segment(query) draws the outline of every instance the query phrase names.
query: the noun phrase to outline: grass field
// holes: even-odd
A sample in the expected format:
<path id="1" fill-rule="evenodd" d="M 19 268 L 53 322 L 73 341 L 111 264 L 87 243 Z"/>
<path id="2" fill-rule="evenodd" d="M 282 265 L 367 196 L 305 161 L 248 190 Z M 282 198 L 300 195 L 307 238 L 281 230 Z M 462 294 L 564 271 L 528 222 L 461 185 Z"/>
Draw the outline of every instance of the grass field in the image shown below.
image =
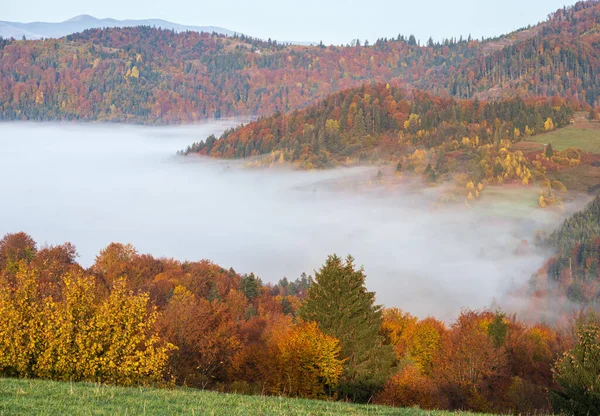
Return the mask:
<path id="1" fill-rule="evenodd" d="M 550 143 L 555 148 L 559 150 L 563 150 L 570 147 L 579 148 L 587 152 L 600 154 L 600 123 L 596 122 L 580 121 L 573 125 L 544 134 L 537 135 L 527 139 L 532 142 L 546 144 Z"/>
<path id="2" fill-rule="evenodd" d="M 15 379 L 0 379 L 0 415 L 28 414 L 45 415 L 169 415 L 176 414 L 199 415 L 401 415 L 412 416 L 475 415 L 471 413 L 459 412 L 426 411 L 415 408 L 396 408 L 366 405 L 356 405 L 344 403 L 257 396 L 245 396 L 179 388 L 175 389 L 129 388 L 112 387 L 85 383 L 63 383 L 50 381 Z"/>

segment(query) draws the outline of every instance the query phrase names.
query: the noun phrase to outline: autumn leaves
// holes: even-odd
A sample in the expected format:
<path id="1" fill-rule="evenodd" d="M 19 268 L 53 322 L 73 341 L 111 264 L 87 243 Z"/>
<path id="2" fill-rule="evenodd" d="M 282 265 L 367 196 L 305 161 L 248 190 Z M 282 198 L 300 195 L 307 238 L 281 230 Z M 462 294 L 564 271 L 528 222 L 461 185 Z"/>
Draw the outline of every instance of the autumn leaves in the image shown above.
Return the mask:
<path id="1" fill-rule="evenodd" d="M 579 327 L 579 339 L 543 324 L 527 325 L 500 312 L 465 310 L 450 326 L 433 318 L 418 319 L 397 309 L 383 309 L 375 304 L 375 294 L 367 291 L 364 271 L 354 265 L 353 259 L 330 256 L 312 279 L 304 277 L 292 283 L 285 279 L 275 285 L 265 285 L 253 274 L 241 276 L 205 261 L 187 264 L 140 254 L 130 245 L 111 244 L 98 255 L 93 266 L 85 270 L 75 262 L 75 248 L 69 244 L 39 249 L 31 238 L 24 233 L 6 235 L 0 242 L 0 375 L 129 385 L 148 384 L 173 384 L 235 392 L 371 402 L 399 406 L 505 412 L 549 411 L 551 390 L 556 409 L 571 411 L 566 405 L 576 400 L 587 410 L 598 403 L 588 394 L 598 362 L 598 321 L 587 321 Z"/>

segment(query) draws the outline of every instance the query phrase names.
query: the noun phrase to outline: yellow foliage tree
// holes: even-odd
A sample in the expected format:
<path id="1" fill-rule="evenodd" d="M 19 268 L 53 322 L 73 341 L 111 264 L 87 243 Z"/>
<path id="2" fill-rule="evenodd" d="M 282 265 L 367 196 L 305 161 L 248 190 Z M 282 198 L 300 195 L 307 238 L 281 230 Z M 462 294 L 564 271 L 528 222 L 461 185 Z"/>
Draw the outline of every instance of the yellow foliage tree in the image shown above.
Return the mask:
<path id="1" fill-rule="evenodd" d="M 108 297 L 102 297 L 96 287 L 95 278 L 80 272 L 73 275 L 67 273 L 61 277 L 61 295 L 59 299 L 41 297 L 36 270 L 22 262 L 12 282 L 4 274 L 0 279 L 0 364 L 0 374 L 24 377 L 41 377 L 61 380 L 101 382 L 124 385 L 155 383 L 164 380 L 169 353 L 175 346 L 161 343 L 154 327 L 157 316 L 156 308 L 149 306 L 149 297 L 146 293 L 136 294 L 127 290 L 123 280 L 116 281 Z"/>
<path id="2" fill-rule="evenodd" d="M 95 284 L 93 278 L 80 273 L 76 275 L 67 275 L 63 276 L 62 302 L 57 302 L 51 299 L 46 299 L 43 306 L 43 313 L 41 317 L 43 324 L 43 330 L 41 334 L 41 342 L 43 348 L 39 355 L 35 368 L 36 375 L 40 377 L 61 380 L 83 380 L 89 378 L 84 369 L 87 352 L 82 349 L 90 328 L 90 324 L 96 308 L 95 303 Z"/>
<path id="3" fill-rule="evenodd" d="M 397 308 L 390 308 L 388 309 L 384 309 L 383 313 L 382 332 L 383 333 L 390 345 L 397 346 L 402 342 L 402 335 L 408 327 L 416 325 L 418 319 L 410 314 L 403 311 Z"/>
<path id="4" fill-rule="evenodd" d="M 337 386 L 339 378 L 343 371 L 343 362 L 339 357 L 341 348 L 338 339 L 322 333 L 315 322 L 301 322 L 274 337 L 274 347 L 273 355 L 276 361 L 275 370 L 271 376 L 270 384 L 272 393 L 313 398 L 325 397 L 327 389 L 332 389 Z"/>
<path id="5" fill-rule="evenodd" d="M 155 307 L 149 308 L 149 296 L 145 293 L 134 295 L 132 291 L 128 291 L 123 280 L 119 280 L 115 285 L 108 298 L 103 302 L 90 322 L 90 329 L 88 335 L 83 341 L 81 347 L 88 355 L 83 367 L 83 373 L 87 375 L 86 379 L 114 384 L 129 385 L 160 381 L 165 369 L 170 351 L 175 347 L 170 344 L 161 345 L 159 337 L 153 329 L 158 315 Z"/>
<path id="6" fill-rule="evenodd" d="M 7 278 L 7 274 L 0 274 L 0 374 L 15 376 L 30 377 L 34 375 L 33 367 L 40 350 L 40 336 L 42 329 L 41 314 L 41 305 L 37 300 L 36 288 L 37 284 L 35 273 L 22 262 L 12 282 Z"/>
<path id="7" fill-rule="evenodd" d="M 445 331 L 444 325 L 440 322 L 432 318 L 428 318 L 419 322 L 416 325 L 408 327 L 402 336 L 405 356 L 413 360 L 418 368 L 426 374 L 429 374 L 432 369 L 432 365 L 433 361 L 437 355 L 440 348 L 442 337 Z"/>
<path id="8" fill-rule="evenodd" d="M 404 122 L 404 130 L 406 130 L 413 134 L 416 134 L 419 129 L 421 125 L 421 119 L 419 115 L 417 114 L 410 114 L 409 119 Z"/>

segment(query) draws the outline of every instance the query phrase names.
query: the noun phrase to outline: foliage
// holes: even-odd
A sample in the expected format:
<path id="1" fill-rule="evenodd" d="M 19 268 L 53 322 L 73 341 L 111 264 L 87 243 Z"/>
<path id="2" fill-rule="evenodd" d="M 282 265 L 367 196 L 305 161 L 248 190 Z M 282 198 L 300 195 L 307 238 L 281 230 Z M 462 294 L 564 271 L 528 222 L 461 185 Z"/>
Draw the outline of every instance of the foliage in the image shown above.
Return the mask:
<path id="1" fill-rule="evenodd" d="M 375 398 L 375 402 L 392 406 L 407 407 L 418 406 L 425 409 L 432 409 L 447 408 L 448 404 L 444 402 L 443 396 L 440 392 L 438 387 L 432 379 L 422 374 L 422 371 L 416 366 L 409 364 L 388 380 L 384 388 Z"/>
<path id="2" fill-rule="evenodd" d="M 544 326 L 529 327 L 500 313 L 464 311 L 450 328 L 431 318 L 419 321 L 398 310 L 385 310 L 383 329 L 392 341 L 399 361 L 399 371 L 388 380 L 382 392 L 375 397 L 375 402 L 389 405 L 406 406 L 417 404 L 426 408 L 472 409 L 480 411 L 517 411 L 525 413 L 550 410 L 546 390 L 553 385 L 551 368 L 562 347 L 560 335 L 554 330 Z"/>
<path id="3" fill-rule="evenodd" d="M 597 322 L 582 322 L 577 332 L 578 340 L 577 344 L 572 351 L 567 351 L 557 362 L 554 371 L 555 380 L 560 384 L 561 389 L 553 391 L 551 396 L 554 411 L 577 416 L 584 416 L 600 413 L 600 327 Z"/>
<path id="4" fill-rule="evenodd" d="M 4 270 L 8 272 L 16 272 L 18 269 L 18 263 L 23 260 L 28 262 L 32 260 L 36 252 L 36 243 L 31 237 L 21 231 L 20 233 L 6 234 L 0 241 L 0 270 Z"/>
<path id="5" fill-rule="evenodd" d="M 57 300 L 43 296 L 38 289 L 38 272 L 22 262 L 13 282 L 3 278 L 0 284 L 0 315 L 4 317 L 0 322 L 0 370 L 3 374 L 25 377 L 37 377 L 77 381 L 83 380 L 128 385 L 163 381 L 165 373 L 168 354 L 174 347 L 170 344 L 163 345 L 153 329 L 157 316 L 156 310 L 149 307 L 147 294 L 136 295 L 126 290 L 123 283 L 117 283 L 106 298 L 99 296 L 92 277 L 81 274 L 74 276 L 66 274 L 61 278 L 61 298 Z"/>
<path id="6" fill-rule="evenodd" d="M 339 339 L 323 334 L 314 321 L 305 323 L 299 323 L 288 328 L 274 340 L 276 351 L 274 355 L 276 359 L 275 371 L 271 374 L 272 378 L 269 383 L 273 392 L 289 396 L 295 396 L 311 398 L 322 398 L 327 397 L 327 393 L 337 388 L 338 381 L 343 371 L 342 362 L 339 358 L 340 350 Z"/>
<path id="7" fill-rule="evenodd" d="M 206 261 L 182 263 L 172 259 L 157 259 L 122 244 L 110 244 L 97 257 L 95 263 L 86 271 L 75 262 L 76 250 L 71 244 L 41 248 L 31 253 L 13 247 L 35 247 L 35 242 L 25 234 L 6 235 L 0 251 L 20 253 L 0 271 L 0 366 L 1 375 L 71 381 L 86 380 L 124 385 L 172 382 L 180 385 L 248 394 L 265 394 L 334 399 L 373 400 L 396 406 L 528 413 L 549 411 L 548 390 L 558 388 L 550 369 L 563 352 L 572 349 L 572 336 L 545 325 L 527 325 L 499 311 L 465 311 L 449 326 L 433 318 L 418 319 L 399 309 L 384 309 L 374 304 L 374 293 L 366 291 L 364 271 L 355 267 L 351 258 L 329 257 L 313 280 L 305 275 L 294 281 L 283 279 L 276 285 L 264 284 L 257 275 L 241 275 Z"/>
<path id="8" fill-rule="evenodd" d="M 600 197 L 597 197 L 583 210 L 566 219 L 562 225 L 548 237 L 548 244 L 557 249 L 562 254 L 570 253 L 574 249 L 577 244 L 591 241 L 600 236 Z"/>

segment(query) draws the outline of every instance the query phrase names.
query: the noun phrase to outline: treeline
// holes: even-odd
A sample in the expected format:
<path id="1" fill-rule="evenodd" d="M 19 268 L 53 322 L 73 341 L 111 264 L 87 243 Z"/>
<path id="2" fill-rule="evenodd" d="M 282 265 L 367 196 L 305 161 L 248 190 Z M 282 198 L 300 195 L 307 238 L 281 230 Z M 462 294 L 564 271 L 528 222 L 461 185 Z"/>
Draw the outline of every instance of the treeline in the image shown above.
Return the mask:
<path id="1" fill-rule="evenodd" d="M 0 40 L 0 120 L 91 120 L 148 123 L 169 123 L 188 122 L 212 117 L 264 115 L 304 108 L 333 93 L 373 82 L 421 88 L 437 94 L 467 98 L 496 96 L 500 89 L 513 96 L 517 93 L 525 97 L 558 95 L 593 105 L 597 104 L 598 82 L 597 32 L 594 28 L 600 12 L 597 2 L 588 0 L 572 8 L 557 11 L 548 22 L 500 38 L 484 40 L 450 39 L 421 46 L 413 36 L 379 40 L 372 45 L 367 42 L 344 46 L 295 46 L 243 37 L 227 37 L 214 34 L 190 32 L 182 33 L 146 27 L 94 29 L 60 39 L 33 41 Z"/>
<path id="2" fill-rule="evenodd" d="M 397 309 L 383 309 L 375 303 L 375 294 L 366 289 L 364 271 L 354 265 L 353 259 L 330 256 L 314 277 L 304 276 L 293 282 L 283 279 L 276 285 L 266 285 L 254 274 L 242 275 L 207 262 L 182 262 L 139 254 L 132 246 L 113 243 L 100 252 L 91 268 L 83 269 L 76 261 L 76 249 L 70 244 L 39 248 L 26 233 L 7 234 L 0 242 L 0 376 L 33 377 L 73 381 L 90 381 L 125 385 L 146 384 L 179 385 L 245 393 L 377 402 L 397 406 L 503 412 L 549 411 L 552 402 L 555 411 L 582 415 L 597 408 L 598 400 L 594 393 L 598 380 L 591 376 L 599 360 L 598 320 L 592 315 L 584 316 L 569 331 L 559 331 L 543 324 L 530 326 L 500 312 L 464 311 L 451 326 L 432 318 L 420 320 Z"/>
<path id="3" fill-rule="evenodd" d="M 600 42 L 600 34 L 596 27 L 600 14 L 599 1 L 593 0 L 578 3 L 572 7 L 560 9 L 551 14 L 548 21 L 538 26 L 513 34 L 520 40 L 513 42 L 501 39 L 496 41 L 502 48 L 462 64 L 451 73 L 447 70 L 442 70 L 430 77 L 423 78 L 418 87 L 438 91 L 445 90 L 460 98 L 469 98 L 475 95 L 495 97 L 514 94 L 551 96 L 556 95 L 575 98 L 599 106 L 600 84 L 598 74 L 600 62 L 597 52 Z"/>

